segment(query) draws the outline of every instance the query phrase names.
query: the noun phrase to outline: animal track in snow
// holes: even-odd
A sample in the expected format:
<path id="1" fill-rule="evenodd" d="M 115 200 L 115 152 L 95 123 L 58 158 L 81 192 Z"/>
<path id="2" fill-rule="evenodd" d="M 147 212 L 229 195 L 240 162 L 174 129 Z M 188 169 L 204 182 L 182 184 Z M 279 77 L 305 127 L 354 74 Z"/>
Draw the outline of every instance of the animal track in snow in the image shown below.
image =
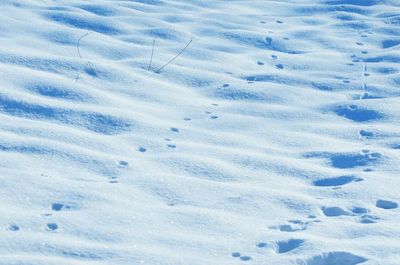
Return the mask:
<path id="1" fill-rule="evenodd" d="M 55 202 L 51 204 L 51 210 L 53 211 L 70 210 L 74 208 L 76 208 L 76 206 L 68 205 L 63 203 L 57 202 Z"/>
<path id="2" fill-rule="evenodd" d="M 252 258 L 249 256 L 240 256 L 240 260 L 245 261 L 250 261 Z"/>
<path id="3" fill-rule="evenodd" d="M 369 224 L 376 223 L 380 218 L 376 216 L 369 214 L 370 210 L 366 208 L 362 207 L 353 207 L 351 211 L 354 214 L 358 216 L 360 216 L 360 223 L 365 224 Z"/>
<path id="4" fill-rule="evenodd" d="M 250 261 L 252 258 L 249 256 L 245 256 L 247 255 L 242 256 L 240 252 L 234 252 L 230 254 L 232 255 L 231 256 L 235 258 L 238 258 L 243 261 Z"/>
<path id="5" fill-rule="evenodd" d="M 343 209 L 339 207 L 322 207 L 322 210 L 325 216 L 329 217 L 348 216 L 358 216 L 360 219 L 359 223 L 365 224 L 369 224 L 376 223 L 380 218 L 376 216 L 369 214 L 369 209 L 361 207 L 353 207 L 351 211 L 352 212 Z"/>
<path id="6" fill-rule="evenodd" d="M 398 208 L 398 203 L 393 201 L 388 200 L 384 200 L 380 199 L 376 201 L 376 207 L 384 209 L 393 209 Z"/>
<path id="7" fill-rule="evenodd" d="M 112 179 L 109 180 L 109 183 L 114 184 L 118 183 L 118 181 L 117 177 L 114 176 L 110 178 Z"/>
<path id="8" fill-rule="evenodd" d="M 352 253 L 340 251 L 335 251 L 333 252 L 329 252 L 314 256 L 309 259 L 305 261 L 299 261 L 298 264 L 301 265 L 354 265 L 362 263 L 366 261 L 367 261 L 367 259 L 363 257 L 352 254 Z"/>
<path id="9" fill-rule="evenodd" d="M 54 203 L 51 205 L 51 209 L 54 211 L 60 211 L 64 206 L 64 204 L 60 203 Z"/>
<path id="10" fill-rule="evenodd" d="M 352 212 L 355 214 L 364 214 L 369 212 L 370 211 L 366 208 L 360 207 L 353 207 Z"/>
<path id="11" fill-rule="evenodd" d="M 338 153 L 320 152 L 316 152 L 306 153 L 303 157 L 310 158 L 328 158 L 330 161 L 332 166 L 336 168 L 346 169 L 347 168 L 352 168 L 371 165 L 379 162 L 383 159 L 383 155 L 377 152 L 371 152 L 368 150 L 363 150 L 359 153 Z"/>
<path id="12" fill-rule="evenodd" d="M 361 218 L 360 223 L 367 224 L 369 224 L 376 223 L 378 219 L 379 221 L 379 217 L 373 216 L 374 215 L 364 214 L 366 215 L 362 215 Z"/>
<path id="13" fill-rule="evenodd" d="M 286 224 L 284 225 L 279 225 L 278 227 L 280 231 L 285 232 L 293 232 L 303 230 L 303 228 L 295 228 L 291 225 Z"/>
<path id="14" fill-rule="evenodd" d="M 58 229 L 58 225 L 55 223 L 49 223 L 46 225 L 46 229 L 50 231 L 54 231 Z"/>
<path id="15" fill-rule="evenodd" d="M 292 232 L 303 231 L 307 229 L 311 224 L 320 222 L 320 221 L 316 219 L 315 220 L 316 216 L 310 216 L 309 218 L 314 220 L 309 221 L 295 220 L 288 220 L 288 223 L 290 224 L 284 224 L 276 226 L 270 226 L 269 229 L 274 229 L 278 230 L 282 232 Z"/>
<path id="16" fill-rule="evenodd" d="M 276 242 L 276 252 L 280 254 L 286 253 L 296 249 L 300 247 L 305 241 L 301 239 L 290 239 L 286 241 L 280 241 Z"/>
<path id="17" fill-rule="evenodd" d="M 285 232 L 293 232 L 305 230 L 305 227 L 303 226 L 293 227 L 295 226 L 291 225 L 286 224 L 284 225 L 279 225 L 278 228 L 280 231 Z"/>
<path id="18" fill-rule="evenodd" d="M 355 105 L 339 105 L 332 108 L 333 113 L 334 112 L 338 115 L 346 118 L 355 122 L 367 122 L 380 120 L 384 118 L 386 116 L 381 113 L 377 111 L 359 106 Z"/>
<path id="19" fill-rule="evenodd" d="M 138 150 L 139 152 L 143 152 L 142 153 L 147 151 L 147 149 L 143 147 L 139 147 Z"/>
<path id="20" fill-rule="evenodd" d="M 372 138 L 374 136 L 373 132 L 368 131 L 364 130 L 360 130 L 359 133 L 360 136 L 363 137 L 368 138 Z"/>
<path id="21" fill-rule="evenodd" d="M 15 224 L 11 224 L 8 226 L 8 230 L 11 231 L 19 231 L 20 229 L 21 228 L 17 225 Z"/>
<path id="22" fill-rule="evenodd" d="M 328 217 L 346 216 L 352 215 L 351 214 L 351 213 L 339 207 L 334 206 L 332 207 L 322 207 L 323 214 Z"/>
<path id="23" fill-rule="evenodd" d="M 282 224 L 284 225 L 274 226 L 270 226 L 269 229 L 277 229 L 282 232 L 294 232 L 298 231 L 305 230 L 305 227 L 301 226 L 293 226 L 289 224 Z"/>
<path id="24" fill-rule="evenodd" d="M 122 160 L 118 162 L 118 167 L 121 168 L 127 168 L 129 165 L 130 164 L 126 161 L 125 161 Z"/>
<path id="25" fill-rule="evenodd" d="M 258 248 L 265 248 L 269 245 L 268 244 L 264 242 L 259 242 L 261 243 L 257 243 L 256 246 Z"/>
<path id="26" fill-rule="evenodd" d="M 314 186 L 324 187 L 337 186 L 342 186 L 348 184 L 352 182 L 358 182 L 363 181 L 363 179 L 358 177 L 352 176 L 342 176 L 338 177 L 328 178 L 316 180 L 313 182 Z"/>

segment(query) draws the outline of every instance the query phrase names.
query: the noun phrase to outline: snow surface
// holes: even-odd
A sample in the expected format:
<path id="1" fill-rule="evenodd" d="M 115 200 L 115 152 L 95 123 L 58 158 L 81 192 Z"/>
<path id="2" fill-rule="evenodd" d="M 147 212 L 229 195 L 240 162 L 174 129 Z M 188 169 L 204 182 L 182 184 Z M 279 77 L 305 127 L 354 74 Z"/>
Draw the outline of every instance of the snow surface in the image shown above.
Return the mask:
<path id="1" fill-rule="evenodd" d="M 0 0 L 0 265 L 32 265 L 177 264 L 286 264 L 309 265 L 400 264 L 400 74 L 400 0 L 225 0 Z M 169 65 L 163 66 L 178 55 Z"/>

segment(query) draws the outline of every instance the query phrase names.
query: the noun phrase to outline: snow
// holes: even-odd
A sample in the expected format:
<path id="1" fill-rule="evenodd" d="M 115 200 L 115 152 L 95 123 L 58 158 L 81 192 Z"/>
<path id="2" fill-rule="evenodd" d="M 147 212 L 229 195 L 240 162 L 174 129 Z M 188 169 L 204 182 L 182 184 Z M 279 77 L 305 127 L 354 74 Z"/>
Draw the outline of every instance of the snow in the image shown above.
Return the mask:
<path id="1" fill-rule="evenodd" d="M 398 264 L 400 257 L 400 154 L 400 68 L 400 2 L 396 0 L 184 0 L 1 0 L 0 5 L 0 260 L 0 265 L 40 265 L 225 264 L 280 264 L 313 265 Z"/>

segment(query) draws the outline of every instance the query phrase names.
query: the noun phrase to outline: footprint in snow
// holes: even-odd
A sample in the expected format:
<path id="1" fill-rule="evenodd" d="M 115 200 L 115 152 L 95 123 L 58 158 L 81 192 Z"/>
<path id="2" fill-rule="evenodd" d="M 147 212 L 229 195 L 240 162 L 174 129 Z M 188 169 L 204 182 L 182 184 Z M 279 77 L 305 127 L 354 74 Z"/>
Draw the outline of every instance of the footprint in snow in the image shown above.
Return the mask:
<path id="1" fill-rule="evenodd" d="M 257 243 L 256 246 L 258 248 L 265 248 L 269 245 L 268 244 L 264 242 L 259 242 L 261 243 Z"/>
<path id="2" fill-rule="evenodd" d="M 338 105 L 331 108 L 331 110 L 339 116 L 346 118 L 355 122 L 369 122 L 374 121 L 381 120 L 386 117 L 385 116 L 384 114 L 375 110 L 366 108 L 361 106 L 353 105 Z"/>
<path id="3" fill-rule="evenodd" d="M 376 207 L 383 209 L 389 210 L 390 209 L 394 209 L 398 208 L 398 203 L 393 201 L 388 200 L 378 199 L 376 202 Z"/>
<path id="4" fill-rule="evenodd" d="M 319 187 L 334 187 L 341 186 L 354 182 L 358 182 L 363 181 L 363 179 L 359 177 L 353 176 L 338 176 L 340 177 L 336 177 L 321 179 L 313 181 L 313 185 Z"/>
<path id="5" fill-rule="evenodd" d="M 368 139 L 373 137 L 374 135 L 374 133 L 370 131 L 364 130 L 360 130 L 359 133 L 360 137 L 363 137 Z"/>
<path id="6" fill-rule="evenodd" d="M 115 177 L 111 177 L 111 180 L 109 180 L 109 183 L 113 184 L 118 183 L 117 177 L 113 176 Z"/>
<path id="7" fill-rule="evenodd" d="M 235 258 L 238 258 L 243 261 L 250 261 L 252 258 L 249 256 L 243 255 L 242 256 L 240 252 L 235 252 L 231 253 L 231 256 Z"/>
<path id="8" fill-rule="evenodd" d="M 7 229 L 7 230 L 12 231 L 19 231 L 20 229 L 20 227 L 18 225 L 14 224 L 10 224 Z"/>
<path id="9" fill-rule="evenodd" d="M 368 224 L 377 223 L 377 220 L 381 219 L 377 217 L 372 215 L 366 214 L 361 216 L 360 223 L 364 224 Z"/>
<path id="10" fill-rule="evenodd" d="M 276 242 L 276 252 L 279 254 L 281 254 L 289 252 L 294 250 L 300 247 L 305 241 L 301 239 L 290 239 L 286 241 L 280 241 Z"/>
<path id="11" fill-rule="evenodd" d="M 366 208 L 360 207 L 353 207 L 352 212 L 355 214 L 364 214 L 369 212 L 370 211 Z"/>
<path id="12" fill-rule="evenodd" d="M 369 214 L 369 209 L 362 207 L 353 207 L 351 211 L 348 211 L 339 207 L 334 206 L 336 207 L 322 207 L 322 210 L 325 216 L 329 217 L 350 216 L 359 216 L 360 218 L 360 223 L 365 224 L 367 224 L 376 223 L 378 219 L 379 221 L 379 217 Z"/>
<path id="13" fill-rule="evenodd" d="M 64 204 L 60 203 L 54 203 L 51 205 L 51 209 L 54 211 L 59 211 L 64 208 Z"/>
<path id="14" fill-rule="evenodd" d="M 250 261 L 252 258 L 249 256 L 240 256 L 240 260 L 245 261 Z"/>
<path id="15" fill-rule="evenodd" d="M 354 215 L 356 215 L 360 216 L 360 223 L 365 224 L 369 224 L 376 223 L 380 218 L 376 216 L 369 214 L 370 210 L 366 208 L 357 206 L 355 207 L 353 207 L 351 211 Z"/>
<path id="16" fill-rule="evenodd" d="M 55 223 L 48 223 L 46 226 L 46 230 L 50 231 L 54 231 L 58 229 L 58 225 Z"/>
<path id="17" fill-rule="evenodd" d="M 51 210 L 53 211 L 70 210 L 74 207 L 73 206 L 64 204 L 65 203 L 56 202 L 51 204 Z"/>
<path id="18" fill-rule="evenodd" d="M 121 168 L 127 168 L 129 165 L 130 164 L 126 161 L 125 161 L 122 160 L 118 162 L 118 167 Z"/>
<path id="19" fill-rule="evenodd" d="M 338 264 L 343 265 L 354 265 L 362 263 L 363 263 L 368 260 L 367 259 L 363 257 L 355 255 L 351 253 L 339 251 L 334 251 L 336 252 L 321 253 L 323 254 L 316 255 L 307 260 L 300 263 L 298 264 L 307 265 L 326 265 L 330 264 L 334 265 Z"/>
<path id="20" fill-rule="evenodd" d="M 327 158 L 330 160 L 332 167 L 343 169 L 360 167 L 378 163 L 384 158 L 382 154 L 377 152 L 371 152 L 368 150 L 363 150 L 358 153 L 340 153 L 318 152 L 311 152 L 304 155 L 305 158 Z"/>
<path id="21" fill-rule="evenodd" d="M 142 153 L 147 151 L 147 149 L 143 147 L 139 147 L 138 150 L 139 152 L 143 152 Z"/>
<path id="22" fill-rule="evenodd" d="M 316 219 L 315 220 L 316 216 L 309 217 L 309 218 L 314 220 L 309 221 L 295 220 L 288 220 L 288 223 L 290 224 L 284 224 L 276 226 L 270 226 L 269 229 L 274 229 L 278 230 L 282 232 L 292 232 L 303 231 L 307 229 L 311 224 L 320 222 L 321 221 Z"/>
<path id="23" fill-rule="evenodd" d="M 351 215 L 352 214 L 348 211 L 336 206 L 332 206 L 334 207 L 322 207 L 322 211 L 325 216 L 330 217 L 347 216 Z"/>

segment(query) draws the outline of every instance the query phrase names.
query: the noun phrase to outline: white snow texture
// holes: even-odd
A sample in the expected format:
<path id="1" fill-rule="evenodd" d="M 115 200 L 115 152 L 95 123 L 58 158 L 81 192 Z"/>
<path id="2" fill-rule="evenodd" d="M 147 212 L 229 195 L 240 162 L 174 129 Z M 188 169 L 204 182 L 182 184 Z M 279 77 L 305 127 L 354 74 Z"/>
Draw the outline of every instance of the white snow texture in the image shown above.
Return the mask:
<path id="1" fill-rule="evenodd" d="M 400 0 L 0 0 L 0 265 L 128 265 L 137 264 L 166 265 L 244 264 L 345 265 L 400 265 Z"/>

